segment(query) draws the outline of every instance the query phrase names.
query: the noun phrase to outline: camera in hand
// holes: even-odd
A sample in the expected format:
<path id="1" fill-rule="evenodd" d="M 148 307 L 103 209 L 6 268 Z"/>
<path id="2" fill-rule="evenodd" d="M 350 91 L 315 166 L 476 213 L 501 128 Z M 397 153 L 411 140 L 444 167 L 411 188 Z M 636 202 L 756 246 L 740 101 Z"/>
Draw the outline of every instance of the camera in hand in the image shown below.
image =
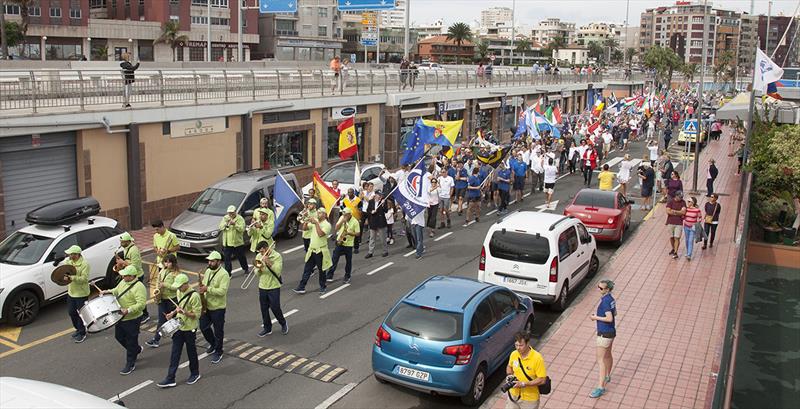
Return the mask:
<path id="1" fill-rule="evenodd" d="M 518 381 L 516 377 L 513 375 L 509 375 L 501 386 L 501 391 L 504 393 L 508 392 L 511 388 L 515 387 L 516 382 Z"/>

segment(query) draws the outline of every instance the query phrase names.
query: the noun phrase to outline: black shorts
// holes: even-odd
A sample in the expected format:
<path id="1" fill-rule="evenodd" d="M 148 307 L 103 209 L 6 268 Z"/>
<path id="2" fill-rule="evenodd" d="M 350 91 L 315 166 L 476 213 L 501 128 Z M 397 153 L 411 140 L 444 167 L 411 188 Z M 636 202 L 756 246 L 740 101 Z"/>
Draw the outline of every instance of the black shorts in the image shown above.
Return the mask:
<path id="1" fill-rule="evenodd" d="M 544 186 L 545 189 L 553 189 L 555 185 L 555 183 L 545 183 Z"/>
<path id="2" fill-rule="evenodd" d="M 521 177 L 515 177 L 513 183 L 513 189 L 516 190 L 524 190 L 525 180 L 525 178 Z"/>
<path id="3" fill-rule="evenodd" d="M 466 188 L 455 188 L 454 191 L 454 199 L 457 198 L 464 198 L 466 194 Z"/>
<path id="4" fill-rule="evenodd" d="M 479 196 L 477 197 L 470 197 L 468 198 L 468 202 L 479 202 L 481 201 L 481 197 Z"/>
<path id="5" fill-rule="evenodd" d="M 652 186 L 642 186 L 641 192 L 641 196 L 644 197 L 650 197 L 652 194 L 652 190 L 653 190 Z"/>

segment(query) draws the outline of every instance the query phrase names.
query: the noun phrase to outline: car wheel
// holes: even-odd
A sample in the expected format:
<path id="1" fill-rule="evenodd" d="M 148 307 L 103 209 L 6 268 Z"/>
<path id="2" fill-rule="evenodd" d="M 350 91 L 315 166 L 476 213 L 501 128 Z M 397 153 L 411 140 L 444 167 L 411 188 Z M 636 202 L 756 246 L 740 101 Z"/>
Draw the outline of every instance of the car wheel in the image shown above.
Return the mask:
<path id="1" fill-rule="evenodd" d="M 620 230 L 619 237 L 615 243 L 614 244 L 618 247 L 619 247 L 623 244 L 626 230 L 625 226 L 622 226 L 624 227 Z"/>
<path id="2" fill-rule="evenodd" d="M 475 374 L 470 388 L 467 395 L 461 397 L 462 403 L 468 406 L 476 406 L 480 403 L 483 396 L 486 385 L 486 370 L 484 364 L 480 364 Z"/>
<path id="3" fill-rule="evenodd" d="M 38 315 L 40 304 L 39 298 L 32 291 L 26 290 L 15 293 L 8 301 L 6 314 L 8 317 L 9 324 L 13 326 L 23 326 L 33 322 Z"/>
<path id="4" fill-rule="evenodd" d="M 293 214 L 290 214 L 286 224 L 286 228 L 284 233 L 285 237 L 290 239 L 294 238 L 297 234 L 299 229 L 299 223 L 297 219 L 297 215 Z"/>
<path id="5" fill-rule="evenodd" d="M 555 303 L 551 305 L 552 309 L 556 311 L 560 312 L 564 311 L 567 307 L 569 290 L 568 285 L 568 281 L 565 281 L 563 285 L 560 293 Z"/>
<path id="6" fill-rule="evenodd" d="M 527 333 L 532 335 L 532 333 L 534 322 L 534 316 L 530 315 L 527 320 L 525 325 L 523 329 L 523 332 L 527 332 Z"/>
<path id="7" fill-rule="evenodd" d="M 591 259 L 588 274 L 589 277 L 592 277 L 596 275 L 599 270 L 599 260 L 595 254 L 593 252 Z"/>

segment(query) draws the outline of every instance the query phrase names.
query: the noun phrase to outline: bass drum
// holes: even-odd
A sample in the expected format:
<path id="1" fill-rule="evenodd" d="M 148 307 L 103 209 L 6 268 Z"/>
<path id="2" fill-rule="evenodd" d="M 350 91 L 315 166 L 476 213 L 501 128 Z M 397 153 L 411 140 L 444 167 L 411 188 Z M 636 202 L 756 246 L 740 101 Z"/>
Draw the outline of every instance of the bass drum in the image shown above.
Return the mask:
<path id="1" fill-rule="evenodd" d="M 123 318 L 120 305 L 115 296 L 108 294 L 93 299 L 86 302 L 83 307 L 79 310 L 79 315 L 89 333 L 96 333 L 107 329 L 113 326 Z"/>

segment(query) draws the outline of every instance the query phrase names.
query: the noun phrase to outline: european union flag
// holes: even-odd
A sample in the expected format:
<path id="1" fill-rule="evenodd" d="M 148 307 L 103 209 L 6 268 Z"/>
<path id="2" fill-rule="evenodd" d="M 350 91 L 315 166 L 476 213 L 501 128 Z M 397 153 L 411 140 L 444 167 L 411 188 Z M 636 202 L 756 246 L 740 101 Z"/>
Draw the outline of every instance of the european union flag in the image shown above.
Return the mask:
<path id="1" fill-rule="evenodd" d="M 401 165 L 413 163 L 422 158 L 425 152 L 425 141 L 430 140 L 433 136 L 434 128 L 424 125 L 419 118 L 416 122 L 412 131 L 408 136 L 403 156 L 401 159 Z"/>

